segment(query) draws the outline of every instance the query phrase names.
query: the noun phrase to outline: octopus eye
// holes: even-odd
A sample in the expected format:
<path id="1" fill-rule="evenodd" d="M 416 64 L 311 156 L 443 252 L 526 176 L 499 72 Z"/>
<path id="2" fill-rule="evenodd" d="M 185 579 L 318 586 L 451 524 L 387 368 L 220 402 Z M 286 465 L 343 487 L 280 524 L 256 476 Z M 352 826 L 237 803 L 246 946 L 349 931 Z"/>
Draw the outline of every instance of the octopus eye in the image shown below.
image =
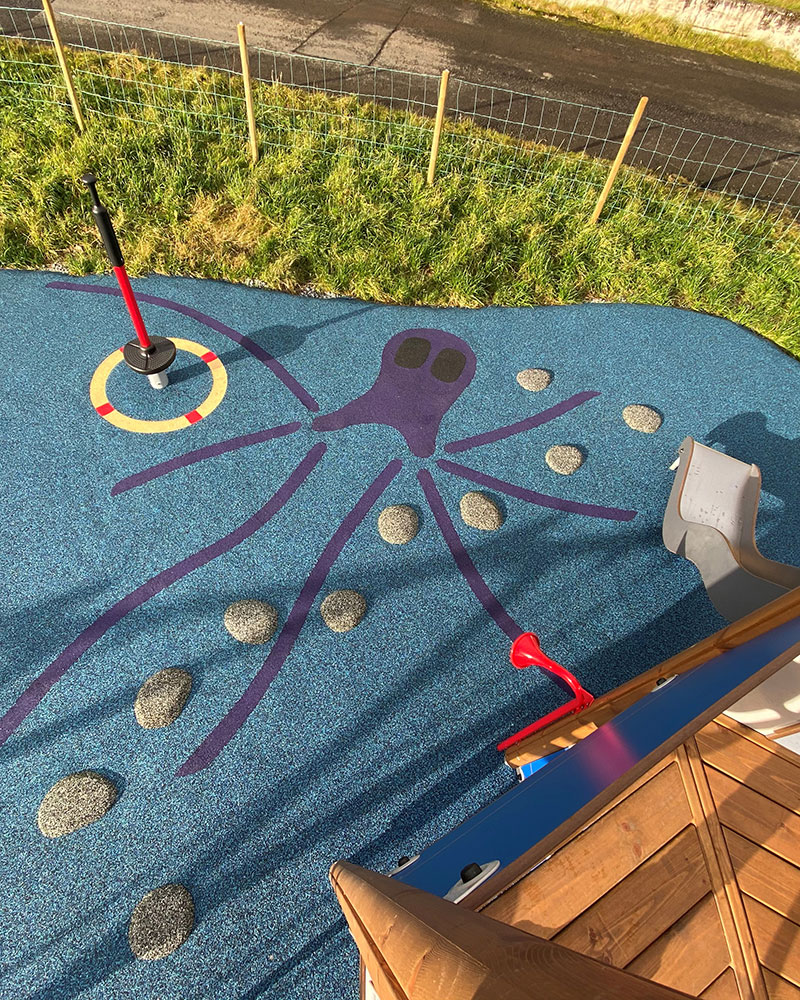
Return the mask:
<path id="1" fill-rule="evenodd" d="M 422 366 L 430 353 L 431 344 L 427 339 L 416 337 L 408 337 L 401 343 L 396 352 L 394 360 L 398 366 L 409 369 L 415 369 Z"/>
<path id="2" fill-rule="evenodd" d="M 460 351 L 446 347 L 438 353 L 431 367 L 431 373 L 437 380 L 448 383 L 454 382 L 462 375 L 466 362 L 466 356 Z"/>

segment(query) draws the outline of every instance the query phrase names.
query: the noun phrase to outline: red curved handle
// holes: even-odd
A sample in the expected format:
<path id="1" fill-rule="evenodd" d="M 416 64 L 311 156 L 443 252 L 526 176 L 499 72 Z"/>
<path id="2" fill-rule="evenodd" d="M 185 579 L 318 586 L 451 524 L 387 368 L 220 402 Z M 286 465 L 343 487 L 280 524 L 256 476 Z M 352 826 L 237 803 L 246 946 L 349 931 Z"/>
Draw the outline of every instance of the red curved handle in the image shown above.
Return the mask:
<path id="1" fill-rule="evenodd" d="M 503 751 L 527 736 L 568 715 L 576 713 L 589 706 L 594 700 L 593 696 L 583 688 L 579 681 L 570 671 L 550 658 L 542 651 L 538 638 L 534 633 L 528 632 L 522 634 L 513 642 L 510 653 L 511 664 L 520 669 L 530 666 L 537 666 L 549 671 L 567 684 L 574 694 L 574 698 L 563 706 L 549 713 L 532 724 L 498 744 L 498 750 Z"/>

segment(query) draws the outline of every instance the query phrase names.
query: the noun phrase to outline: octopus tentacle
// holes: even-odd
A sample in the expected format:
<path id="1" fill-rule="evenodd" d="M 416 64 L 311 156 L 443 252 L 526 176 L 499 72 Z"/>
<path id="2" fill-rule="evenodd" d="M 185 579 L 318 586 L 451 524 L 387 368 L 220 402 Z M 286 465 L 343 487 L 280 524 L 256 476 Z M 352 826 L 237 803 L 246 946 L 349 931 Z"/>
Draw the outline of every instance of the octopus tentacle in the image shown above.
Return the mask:
<path id="1" fill-rule="evenodd" d="M 235 530 L 156 575 L 118 601 L 78 635 L 28 687 L 0 720 L 0 746 L 5 742 L 75 662 L 109 630 L 129 613 L 178 580 L 230 550 L 252 535 L 280 510 L 309 476 L 326 451 L 326 444 L 320 443 L 311 448 L 285 481 L 262 508 Z"/>

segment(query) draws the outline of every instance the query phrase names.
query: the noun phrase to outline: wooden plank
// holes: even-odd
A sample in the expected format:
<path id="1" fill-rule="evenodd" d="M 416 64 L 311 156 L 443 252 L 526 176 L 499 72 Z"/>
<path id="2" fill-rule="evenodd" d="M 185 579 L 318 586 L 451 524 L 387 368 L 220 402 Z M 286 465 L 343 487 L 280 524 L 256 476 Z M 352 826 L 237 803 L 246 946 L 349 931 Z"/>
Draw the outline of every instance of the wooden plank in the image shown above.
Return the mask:
<path id="1" fill-rule="evenodd" d="M 782 916 L 745 893 L 744 900 L 747 913 L 762 965 L 796 986 L 800 986 L 800 926 Z"/>
<path id="2" fill-rule="evenodd" d="M 740 995 L 746 1000 L 768 1000 L 760 965 L 731 860 L 696 741 L 692 738 L 679 750 L 678 759 L 709 872 L 720 917 Z"/>
<path id="3" fill-rule="evenodd" d="M 608 804 L 600 808 L 596 814 L 588 819 L 573 835 L 565 840 L 563 844 L 558 845 L 557 850 L 588 828 L 608 812 L 613 809 L 659 773 L 675 761 L 675 754 L 671 753 L 667 755 L 645 774 L 635 780 Z"/>
<path id="4" fill-rule="evenodd" d="M 696 996 L 714 982 L 730 964 L 730 957 L 713 895 L 708 894 L 688 913 L 644 952 L 626 967 L 626 971 Z"/>
<path id="5" fill-rule="evenodd" d="M 759 844 L 796 866 L 800 860 L 800 816 L 706 764 L 705 769 L 718 814 L 721 823 L 755 844 Z"/>
<path id="6" fill-rule="evenodd" d="M 353 937 L 382 1000 L 473 1000 L 478 996 L 502 1000 L 530 1000 L 532 994 L 554 1000 L 687 1000 L 686 995 L 640 978 L 488 918 L 387 877 L 338 861 L 330 870 L 331 881 Z"/>
<path id="7" fill-rule="evenodd" d="M 800 720 L 774 730 L 769 734 L 768 738 L 771 740 L 777 740 L 788 736 L 797 734 L 800 730 Z"/>
<path id="8" fill-rule="evenodd" d="M 730 967 L 706 989 L 700 995 L 701 1000 L 741 1000 L 736 978 L 733 968 Z"/>
<path id="9" fill-rule="evenodd" d="M 725 834 L 731 859 L 734 865 L 737 880 L 741 890 L 794 922 L 800 924 L 800 869 L 739 835 L 732 830 L 726 830 Z"/>
<path id="10" fill-rule="evenodd" d="M 764 974 L 770 1000 L 800 1000 L 800 989 L 769 970 L 765 969 Z"/>
<path id="11" fill-rule="evenodd" d="M 552 937 L 690 824 L 692 819 L 677 766 L 673 764 L 663 770 L 582 832 L 569 841 L 542 864 L 492 902 L 484 911 L 493 918 L 546 938 Z"/>
<path id="12" fill-rule="evenodd" d="M 620 968 L 627 965 L 675 923 L 712 889 L 696 830 L 689 826 L 564 929 L 555 938 L 557 943 Z"/>
<path id="13" fill-rule="evenodd" d="M 554 723 L 539 732 L 534 733 L 506 749 L 504 753 L 505 763 L 514 768 L 536 761 L 557 751 L 572 746 L 589 735 L 601 725 L 613 718 L 618 712 L 610 702 L 602 702 L 610 696 L 606 695 L 595 700 L 590 706 L 579 713 Z M 644 690 L 633 697 L 632 702 L 639 698 Z"/>
<path id="14" fill-rule="evenodd" d="M 558 722 L 509 748 L 505 755 L 506 762 L 515 767 L 547 755 L 562 747 L 574 745 L 577 739 L 588 735 L 592 728 L 589 724 L 602 725 L 651 691 L 658 679 L 673 675 L 679 675 L 717 656 L 723 651 L 744 643 L 800 615 L 800 587 L 735 622 L 595 700 L 592 705 L 578 715 Z M 580 737 L 572 735 L 581 727 L 585 730 Z"/>
<path id="15" fill-rule="evenodd" d="M 697 734 L 697 743 L 704 761 L 721 771 L 767 797 L 800 814 L 800 758 L 797 763 L 788 761 L 771 751 L 721 726 L 709 726 Z"/>
<path id="16" fill-rule="evenodd" d="M 420 853 L 419 858 L 395 876 L 400 881 L 443 897 L 449 890 L 457 873 L 477 858 L 498 860 L 498 872 L 469 894 L 460 905 L 478 910 L 528 873 L 612 799 L 746 693 L 800 653 L 800 616 L 740 646 L 726 651 L 699 670 L 688 671 L 603 726 L 527 780 L 520 783 Z"/>
<path id="17" fill-rule="evenodd" d="M 723 713 L 716 718 L 711 725 L 721 726 L 735 733 L 791 763 L 797 764 L 799 759 L 797 754 L 787 748 L 775 743 L 773 739 L 774 734 L 767 736 L 737 721 L 730 718 Z"/>
<path id="18" fill-rule="evenodd" d="M 675 762 L 675 753 L 670 753 L 656 763 L 652 769 L 634 781 L 619 795 L 610 802 L 599 809 L 597 813 L 589 818 L 586 822 L 561 844 L 557 845 L 551 856 L 556 854 L 567 844 L 586 830 L 658 774 Z"/>

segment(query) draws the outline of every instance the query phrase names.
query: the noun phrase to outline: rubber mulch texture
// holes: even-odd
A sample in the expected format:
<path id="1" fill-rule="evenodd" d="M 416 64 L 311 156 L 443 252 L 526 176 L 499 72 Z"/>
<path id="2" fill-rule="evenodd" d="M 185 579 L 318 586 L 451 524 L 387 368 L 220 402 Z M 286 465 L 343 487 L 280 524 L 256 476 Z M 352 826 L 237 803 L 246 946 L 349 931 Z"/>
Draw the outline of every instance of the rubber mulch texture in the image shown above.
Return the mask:
<path id="1" fill-rule="evenodd" d="M 545 650 L 598 696 L 722 626 L 692 565 L 664 550 L 659 532 L 678 446 L 686 434 L 761 467 L 764 487 L 756 537 L 765 556 L 800 564 L 800 442 L 797 438 L 798 363 L 768 342 L 723 318 L 634 304 L 475 310 L 414 308 L 299 297 L 210 281 L 153 277 L 133 282 L 150 333 L 179 339 L 169 387 L 159 392 L 125 366 L 119 349 L 133 331 L 112 277 L 4 271 L 0 273 L 4 441 L 1 569 L 3 670 L 0 676 L 0 836 L 4 889 L 0 897 L 0 995 L 20 1000 L 337 998 L 357 996 L 356 953 L 327 880 L 328 866 L 340 857 L 387 872 L 512 785 L 495 743 L 564 702 L 566 694 L 540 670 L 515 670 L 508 661 L 510 641 L 522 630 L 536 631 Z M 135 958 L 127 938 L 131 914 L 146 892 L 171 883 L 187 887 L 194 901 L 194 930 L 174 953 L 153 962 Z M 95 771 L 115 783 L 117 803 L 98 821 L 61 837 L 45 837 L 36 823 L 39 804 L 56 780 L 81 771 Z M 192 693 L 177 720 L 162 729 L 142 729 L 132 710 L 141 683 L 165 666 L 191 673 Z M 222 624 L 228 605 L 254 597 L 278 612 L 278 631 L 266 644 L 241 643 Z M 321 619 L 320 602 L 336 589 L 362 594 L 367 613 L 353 630 L 336 633 Z M 377 531 L 380 511 L 402 503 L 416 509 L 421 530 L 408 544 L 388 544 Z M 485 494 L 504 519 L 496 531 L 472 527 L 462 519 L 459 500 L 471 490 Z M 553 445 L 575 445 L 584 462 L 572 475 L 557 474 L 544 459 Z M 664 421 L 653 434 L 634 430 L 621 415 L 631 403 L 651 407 Z M 528 392 L 515 376 L 532 367 L 553 374 L 547 388 Z"/>

